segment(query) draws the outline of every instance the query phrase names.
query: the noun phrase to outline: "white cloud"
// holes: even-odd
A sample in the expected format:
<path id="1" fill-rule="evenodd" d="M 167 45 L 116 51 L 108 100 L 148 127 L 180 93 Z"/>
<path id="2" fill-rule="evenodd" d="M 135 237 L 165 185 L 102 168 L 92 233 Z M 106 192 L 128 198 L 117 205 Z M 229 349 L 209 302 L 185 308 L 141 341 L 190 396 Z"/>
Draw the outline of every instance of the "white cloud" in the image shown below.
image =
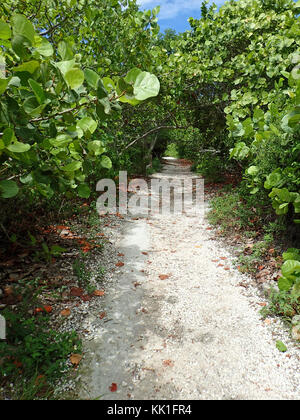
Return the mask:
<path id="1" fill-rule="evenodd" d="M 200 10 L 202 2 L 202 0 L 138 0 L 138 2 L 141 6 L 143 8 L 151 9 L 158 5 L 162 6 L 161 7 L 159 15 L 159 20 L 167 19 L 171 19 L 176 17 L 182 13 L 191 13 Z M 215 0 L 215 4 L 219 5 L 223 4 L 226 0 Z M 214 3 L 211 0 L 210 3 Z"/>

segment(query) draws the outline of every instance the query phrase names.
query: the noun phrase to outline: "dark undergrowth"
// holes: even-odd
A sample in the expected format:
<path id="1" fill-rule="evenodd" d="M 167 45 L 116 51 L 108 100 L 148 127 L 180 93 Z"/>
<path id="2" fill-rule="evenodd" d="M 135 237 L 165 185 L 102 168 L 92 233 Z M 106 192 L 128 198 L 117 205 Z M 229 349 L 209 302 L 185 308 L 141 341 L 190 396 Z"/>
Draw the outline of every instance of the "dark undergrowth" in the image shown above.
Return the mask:
<path id="1" fill-rule="evenodd" d="M 224 186 L 216 192 L 211 200 L 211 210 L 208 215 L 208 222 L 217 228 L 218 234 L 226 238 L 234 246 L 239 248 L 236 264 L 240 272 L 250 274 L 259 284 L 267 283 L 274 279 L 277 287 L 271 287 L 268 296 L 269 304 L 261 310 L 264 317 L 275 315 L 279 316 L 285 321 L 291 324 L 293 320 L 300 314 L 300 304 L 299 289 L 297 281 L 299 269 L 300 254 L 298 249 L 299 243 L 299 225 L 288 223 L 287 218 L 273 215 L 269 210 L 268 203 L 264 205 L 263 200 L 260 205 L 250 200 L 245 200 L 244 190 L 239 186 L 233 188 L 230 184 Z"/>

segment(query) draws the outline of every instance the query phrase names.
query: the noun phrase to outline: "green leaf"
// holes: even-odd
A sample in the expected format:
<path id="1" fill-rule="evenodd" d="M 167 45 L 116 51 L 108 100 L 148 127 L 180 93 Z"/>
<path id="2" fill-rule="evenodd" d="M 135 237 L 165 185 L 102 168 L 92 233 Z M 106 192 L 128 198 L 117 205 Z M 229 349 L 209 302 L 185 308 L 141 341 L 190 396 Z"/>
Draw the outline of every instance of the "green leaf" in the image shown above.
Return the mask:
<path id="1" fill-rule="evenodd" d="M 47 184 L 46 184 L 41 183 L 36 185 L 37 189 L 40 194 L 48 199 L 51 199 L 53 197 L 54 193 L 53 189 Z"/>
<path id="2" fill-rule="evenodd" d="M 293 281 L 284 277 L 280 277 L 278 280 L 278 286 L 279 290 L 284 291 L 289 291 L 293 284 Z"/>
<path id="3" fill-rule="evenodd" d="M 70 172 L 74 172 L 78 170 L 82 167 L 82 163 L 78 161 L 74 161 L 61 168 L 63 171 Z"/>
<path id="4" fill-rule="evenodd" d="M 287 188 L 281 188 L 283 189 L 275 188 L 272 191 L 272 196 L 276 196 L 279 197 L 280 200 L 285 203 L 288 203 L 292 201 L 292 195 L 288 190 Z"/>
<path id="5" fill-rule="evenodd" d="M 31 73 L 31 74 L 35 72 L 35 71 L 39 66 L 39 62 L 34 60 L 31 61 L 27 62 L 26 62 L 18 66 L 13 69 L 16 72 L 27 72 Z"/>
<path id="6" fill-rule="evenodd" d="M 84 80 L 84 75 L 83 71 L 77 68 L 72 68 L 72 69 L 66 72 L 64 76 L 64 78 L 66 82 L 71 89 L 76 89 L 80 87 L 83 84 Z"/>
<path id="7" fill-rule="evenodd" d="M 129 84 L 134 84 L 137 78 L 142 72 L 141 70 L 137 68 L 132 68 L 127 74 L 124 80 Z"/>
<path id="8" fill-rule="evenodd" d="M 25 112 L 34 117 L 40 115 L 43 110 L 45 107 L 50 101 L 51 100 L 46 100 L 44 104 L 40 105 L 39 104 L 35 96 L 30 96 L 32 97 L 28 97 L 24 102 L 23 107 L 25 111 Z"/>
<path id="9" fill-rule="evenodd" d="M 117 91 L 118 95 L 121 95 L 126 93 L 130 95 L 133 95 L 133 87 L 122 78 L 119 78 L 117 85 Z"/>
<path id="10" fill-rule="evenodd" d="M 295 260 L 300 261 L 300 253 L 298 249 L 288 249 L 287 252 L 285 252 L 282 254 L 283 258 L 285 261 L 290 260 Z"/>
<path id="11" fill-rule="evenodd" d="M 257 174 L 259 172 L 259 168 L 256 166 L 250 166 L 246 171 L 246 173 L 253 176 Z"/>
<path id="12" fill-rule="evenodd" d="M 96 108 L 100 107 L 104 108 L 102 110 L 106 115 L 110 114 L 111 110 L 111 106 L 110 102 L 108 98 L 104 98 L 100 100 L 99 100 Z M 98 113 L 98 110 L 97 111 Z"/>
<path id="13" fill-rule="evenodd" d="M 35 31 L 33 26 L 31 22 L 23 15 L 18 14 L 13 16 L 12 20 L 12 24 L 13 30 L 14 35 L 19 35 L 24 37 L 29 40 L 32 45 L 34 43 Z"/>
<path id="14" fill-rule="evenodd" d="M 4 130 L 4 131 L 2 139 L 6 147 L 15 139 L 15 135 L 13 130 L 9 127 Z"/>
<path id="15" fill-rule="evenodd" d="M 288 121 L 288 125 L 293 128 L 294 127 L 300 122 L 300 107 L 296 107 L 294 110 L 289 113 L 286 117 Z"/>
<path id="16" fill-rule="evenodd" d="M 116 90 L 116 87 L 114 82 L 111 78 L 105 77 L 103 79 L 102 77 L 102 82 L 104 86 L 105 89 L 110 93 L 115 90 Z"/>
<path id="17" fill-rule="evenodd" d="M 84 117 L 79 121 L 77 122 L 77 126 L 83 130 L 85 132 L 89 131 L 92 134 L 96 130 L 97 126 L 97 122 L 95 121 L 90 117 Z"/>
<path id="18" fill-rule="evenodd" d="M 248 155 L 250 151 L 250 148 L 243 142 L 238 142 L 232 150 L 231 149 L 230 157 L 235 157 L 238 159 L 245 159 Z"/>
<path id="19" fill-rule="evenodd" d="M 145 100 L 151 97 L 154 97 L 158 95 L 160 88 L 160 83 L 156 76 L 147 72 L 141 72 L 137 77 L 134 84 L 134 95 L 137 100 Z"/>
<path id="20" fill-rule="evenodd" d="M 10 26 L 6 23 L 0 20 L 0 39 L 6 40 L 11 38 L 11 31 Z"/>
<path id="21" fill-rule="evenodd" d="M 84 71 L 85 79 L 90 86 L 95 89 L 97 89 L 99 84 L 100 76 L 94 71 L 90 69 L 85 69 Z"/>
<path id="22" fill-rule="evenodd" d="M 7 147 L 8 150 L 14 153 L 22 153 L 26 152 L 31 149 L 29 148 L 31 147 L 29 144 L 23 143 L 17 141 L 13 143 L 12 143 L 9 145 Z"/>
<path id="23" fill-rule="evenodd" d="M 289 260 L 285 261 L 281 268 L 281 271 L 283 276 L 286 277 L 292 274 L 300 271 L 300 262 L 295 260 Z"/>
<path id="24" fill-rule="evenodd" d="M 29 53 L 27 47 L 29 47 L 31 46 L 30 41 L 26 38 L 20 35 L 16 35 L 12 38 L 11 42 L 12 48 L 15 53 L 21 58 L 24 60 L 28 59 Z"/>
<path id="25" fill-rule="evenodd" d="M 107 169 L 111 169 L 112 167 L 112 163 L 109 157 L 107 156 L 102 156 L 101 159 L 100 164 L 101 162 L 101 166 Z"/>
<path id="26" fill-rule="evenodd" d="M 46 99 L 45 93 L 41 85 L 34 80 L 33 79 L 29 79 L 28 82 L 32 89 L 39 104 L 42 104 Z"/>
<path id="27" fill-rule="evenodd" d="M 77 189 L 77 190 L 79 197 L 84 198 L 89 198 L 91 193 L 91 191 L 88 185 L 86 184 L 80 184 Z"/>
<path id="28" fill-rule="evenodd" d="M 35 47 L 39 54 L 45 57 L 49 57 L 53 55 L 54 51 L 52 46 L 50 42 L 46 39 L 45 38 L 36 36 L 35 39 Z"/>
<path id="29" fill-rule="evenodd" d="M 64 41 L 60 41 L 58 45 L 58 52 L 62 59 L 65 60 L 69 60 L 73 59 L 74 54 L 73 53 L 71 45 L 68 42 Z"/>
<path id="30" fill-rule="evenodd" d="M 72 60 L 62 61 L 55 63 L 55 65 L 61 72 L 64 77 L 65 75 L 69 70 L 73 69 L 75 64 L 75 60 L 73 58 Z"/>
<path id="31" fill-rule="evenodd" d="M 4 93 L 7 87 L 10 80 L 11 79 L 1 79 L 0 77 L 0 95 Z"/>
<path id="32" fill-rule="evenodd" d="M 287 350 L 287 348 L 285 344 L 281 341 L 277 341 L 276 344 L 276 348 L 281 352 L 286 352 Z"/>
<path id="33" fill-rule="evenodd" d="M 90 152 L 91 152 L 96 156 L 100 155 L 105 152 L 105 147 L 104 149 L 102 141 L 96 140 L 88 143 L 87 147 L 89 151 Z"/>
<path id="34" fill-rule="evenodd" d="M 64 134 L 60 134 L 55 138 L 49 140 L 50 144 L 56 147 L 63 147 L 69 144 L 74 139 L 68 135 Z"/>
<path id="35" fill-rule="evenodd" d="M 1 181 L 0 182 L 0 188 L 1 198 L 11 198 L 17 195 L 19 191 L 19 188 L 15 181 L 9 180 L 3 180 Z"/>
<path id="36" fill-rule="evenodd" d="M 277 186 L 281 183 L 282 179 L 282 175 L 281 174 L 277 172 L 274 172 L 267 176 L 265 183 L 264 181 L 264 188 L 269 189 L 273 187 Z"/>

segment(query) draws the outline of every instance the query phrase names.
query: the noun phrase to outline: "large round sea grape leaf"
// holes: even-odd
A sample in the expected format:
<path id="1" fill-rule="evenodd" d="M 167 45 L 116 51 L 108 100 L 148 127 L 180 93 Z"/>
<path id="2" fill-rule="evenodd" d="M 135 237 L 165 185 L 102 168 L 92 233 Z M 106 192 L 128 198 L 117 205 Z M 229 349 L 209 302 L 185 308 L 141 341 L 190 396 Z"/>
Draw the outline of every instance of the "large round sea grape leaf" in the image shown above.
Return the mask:
<path id="1" fill-rule="evenodd" d="M 69 70 L 64 74 L 64 78 L 66 82 L 71 89 L 76 89 L 78 88 L 83 84 L 84 80 L 84 73 L 81 69 L 75 68 L 73 68 Z"/>
<path id="2" fill-rule="evenodd" d="M 279 290 L 284 291 L 289 291 L 293 284 L 293 281 L 284 277 L 280 277 L 278 280 L 278 286 Z"/>
<path id="3" fill-rule="evenodd" d="M 63 167 L 62 166 L 62 170 L 66 171 L 67 172 L 74 172 L 82 167 L 82 163 L 79 161 L 74 161 L 70 163 Z"/>
<path id="4" fill-rule="evenodd" d="M 9 180 L 4 180 L 0 181 L 0 194 L 1 198 L 11 198 L 17 195 L 19 191 L 19 188 L 15 181 Z"/>
<path id="5" fill-rule="evenodd" d="M 49 140 L 50 144 L 56 147 L 63 147 L 69 144 L 73 140 L 72 137 L 66 134 L 59 134 L 57 137 Z"/>
<path id="6" fill-rule="evenodd" d="M 10 80 L 11 79 L 0 79 L 0 95 L 4 93 L 7 87 Z"/>
<path id="7" fill-rule="evenodd" d="M 38 52 L 41 55 L 45 57 L 50 57 L 53 55 L 54 51 L 54 50 L 51 44 L 46 38 L 39 36 L 35 36 L 35 48 Z"/>
<path id="8" fill-rule="evenodd" d="M 45 101 L 46 97 L 43 87 L 33 79 L 29 79 L 28 82 L 33 91 L 38 102 L 41 104 Z"/>
<path id="9" fill-rule="evenodd" d="M 23 143 L 17 141 L 13 143 L 12 143 L 7 146 L 7 150 L 14 153 L 22 153 L 26 152 L 31 149 L 29 148 L 31 147 L 29 144 Z"/>
<path id="10" fill-rule="evenodd" d="M 0 39 L 5 40 L 9 39 L 11 36 L 11 30 L 10 26 L 6 23 L 2 21 L 0 21 Z"/>
<path id="11" fill-rule="evenodd" d="M 12 23 L 13 31 L 14 35 L 19 35 L 24 37 L 29 40 L 31 44 L 34 44 L 35 30 L 32 24 L 24 15 L 17 14 L 12 17 Z"/>
<path id="12" fill-rule="evenodd" d="M 137 68 L 134 68 L 129 71 L 124 79 L 126 82 L 133 85 L 135 82 L 137 78 L 142 72 L 143 71 Z"/>
<path id="13" fill-rule="evenodd" d="M 83 130 L 83 132 L 89 131 L 92 134 L 96 130 L 97 126 L 97 122 L 90 117 L 89 116 L 85 116 L 87 117 L 84 117 L 80 120 L 77 122 L 77 126 Z"/>
<path id="14" fill-rule="evenodd" d="M 158 95 L 160 88 L 160 83 L 157 77 L 154 75 L 150 73 L 146 72 L 141 72 L 137 77 L 134 84 L 134 95 L 137 100 L 145 100 L 151 97 L 154 97 Z"/>
<path id="15" fill-rule="evenodd" d="M 86 184 L 80 184 L 77 189 L 77 190 L 79 197 L 84 198 L 89 198 L 91 191 L 88 185 Z"/>
<path id="16" fill-rule="evenodd" d="M 85 79 L 90 86 L 95 89 L 97 89 L 99 84 L 100 76 L 94 71 L 90 69 L 85 69 L 84 72 Z"/>
<path id="17" fill-rule="evenodd" d="M 94 141 L 89 142 L 87 146 L 88 150 L 96 156 L 100 155 L 105 152 L 105 147 L 104 149 L 103 144 L 102 142 L 98 140 L 94 140 Z"/>
<path id="18" fill-rule="evenodd" d="M 35 71 L 39 66 L 39 62 L 35 60 L 31 60 L 31 61 L 26 62 L 14 68 L 14 71 L 17 72 L 27 72 L 31 73 L 31 74 L 35 72 Z"/>
<path id="19" fill-rule="evenodd" d="M 64 41 L 59 42 L 58 47 L 58 52 L 59 54 L 63 60 L 69 60 L 73 59 L 74 54 L 73 53 L 71 45 L 67 42 L 63 40 Z"/>
<path id="20" fill-rule="evenodd" d="M 286 277 L 297 272 L 300 272 L 300 262 L 295 260 L 288 260 L 286 261 L 285 261 L 281 268 L 282 275 Z"/>
<path id="21" fill-rule="evenodd" d="M 102 156 L 101 159 L 100 164 L 101 162 L 101 166 L 107 169 L 111 169 L 112 168 L 112 164 L 111 159 L 107 156 Z"/>

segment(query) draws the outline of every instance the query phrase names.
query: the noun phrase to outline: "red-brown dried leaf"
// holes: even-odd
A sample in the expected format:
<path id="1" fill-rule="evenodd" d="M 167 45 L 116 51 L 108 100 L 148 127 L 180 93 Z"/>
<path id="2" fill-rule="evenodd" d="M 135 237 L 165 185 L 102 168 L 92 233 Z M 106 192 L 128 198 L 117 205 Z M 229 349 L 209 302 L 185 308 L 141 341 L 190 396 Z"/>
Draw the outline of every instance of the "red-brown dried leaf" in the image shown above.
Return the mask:
<path id="1" fill-rule="evenodd" d="M 106 293 L 102 290 L 95 290 L 93 294 L 96 296 L 102 296 Z"/>
<path id="2" fill-rule="evenodd" d="M 72 311 L 68 308 L 65 309 L 60 312 L 61 315 L 66 317 L 70 316 L 71 312 Z"/>
<path id="3" fill-rule="evenodd" d="M 70 290 L 70 294 L 71 296 L 75 296 L 79 297 L 83 295 L 84 291 L 82 288 L 74 287 L 73 286 Z"/>
<path id="4" fill-rule="evenodd" d="M 164 360 L 163 363 L 164 367 L 165 366 L 173 367 L 174 365 L 174 364 L 169 358 L 168 360 Z"/>
<path id="5" fill-rule="evenodd" d="M 86 295 L 82 295 L 81 298 L 84 302 L 90 301 L 91 300 L 91 296 L 87 294 Z"/>
<path id="6" fill-rule="evenodd" d="M 120 261 L 115 264 L 117 267 L 121 267 L 124 266 L 124 263 Z"/>
<path id="7" fill-rule="evenodd" d="M 112 383 L 110 387 L 109 388 L 111 392 L 116 392 L 117 390 L 117 384 L 116 383 Z"/>

